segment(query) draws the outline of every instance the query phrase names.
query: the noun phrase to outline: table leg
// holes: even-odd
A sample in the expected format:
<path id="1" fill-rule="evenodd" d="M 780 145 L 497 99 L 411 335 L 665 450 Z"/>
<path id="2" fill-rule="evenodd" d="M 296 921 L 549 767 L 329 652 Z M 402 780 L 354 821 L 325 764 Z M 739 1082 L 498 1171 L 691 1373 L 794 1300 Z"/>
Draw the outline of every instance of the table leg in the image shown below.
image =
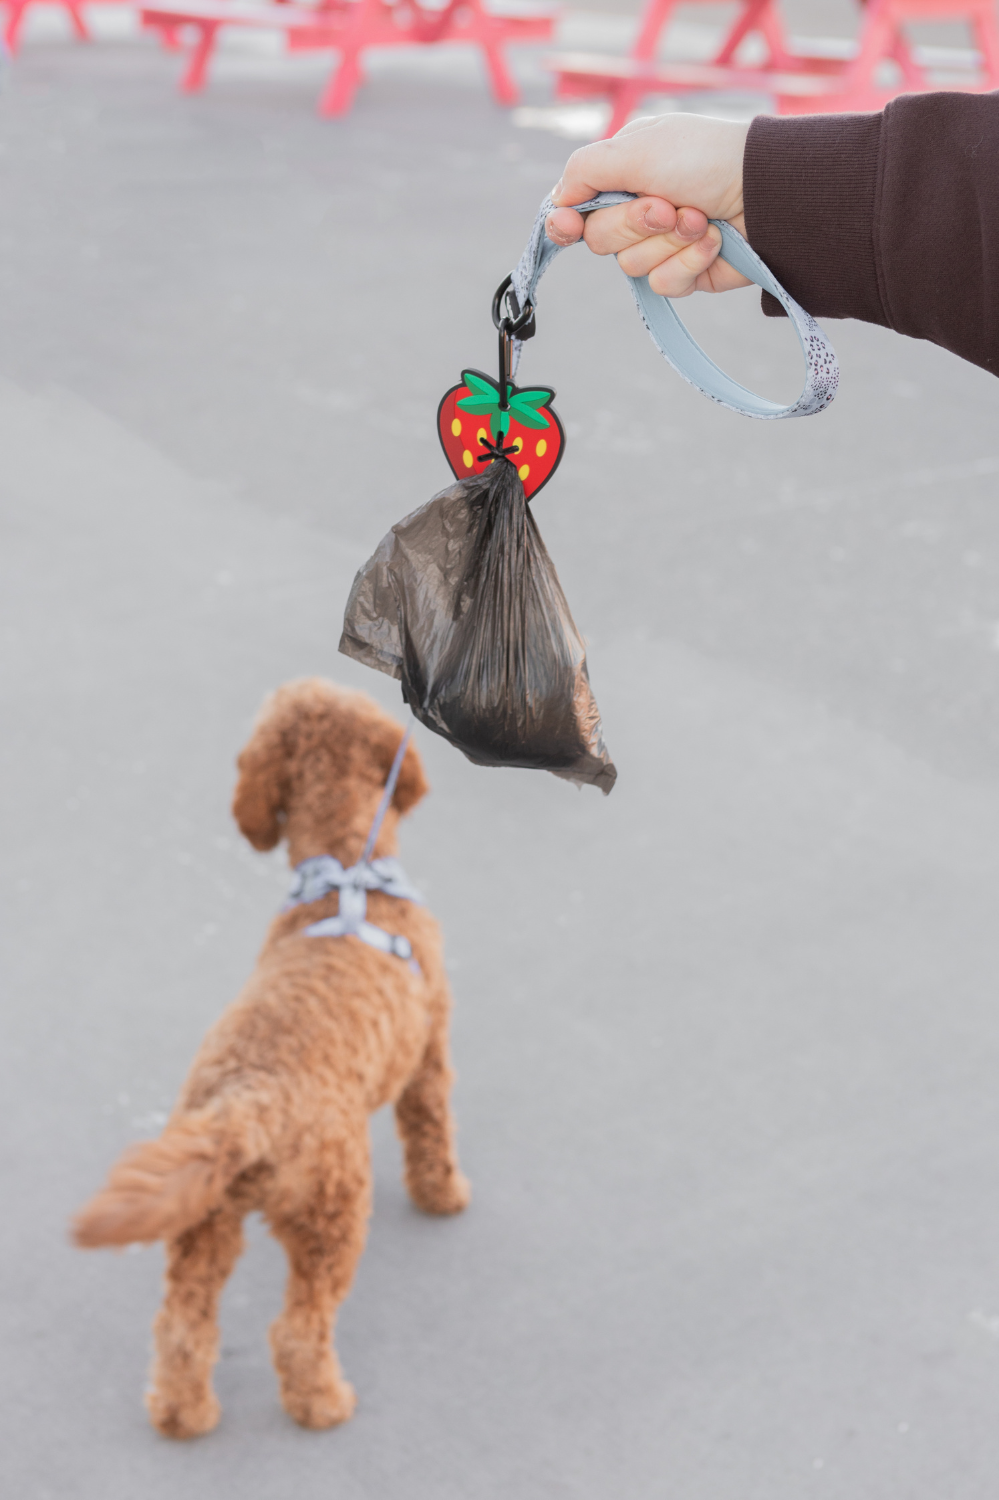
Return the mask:
<path id="1" fill-rule="evenodd" d="M 505 106 L 515 105 L 520 100 L 520 91 L 508 67 L 502 43 L 487 31 L 481 38 L 480 43 L 484 56 L 492 93 L 498 103 Z"/>
<path id="2" fill-rule="evenodd" d="M 631 80 L 623 80 L 608 90 L 612 108 L 611 117 L 604 135 L 605 139 L 614 135 L 626 124 L 631 113 L 640 103 L 645 94 L 650 90 L 650 84 Z"/>
<path id="3" fill-rule="evenodd" d="M 994 10 L 989 6 L 979 9 L 972 21 L 972 32 L 982 56 L 985 79 L 990 89 L 999 88 L 999 39 Z"/>
<path id="4" fill-rule="evenodd" d="M 7 49 L 12 56 L 18 51 L 19 36 L 24 15 L 30 0 L 7 0 L 8 6 L 8 14 L 4 34 L 4 39 Z"/>
<path id="5" fill-rule="evenodd" d="M 90 35 L 83 16 L 76 0 L 62 0 L 68 13 L 74 30 L 79 40 L 90 41 Z"/>
<path id="6" fill-rule="evenodd" d="M 925 73 L 913 60 L 908 41 L 900 28 L 896 28 L 890 54 L 901 70 L 906 87 L 915 92 L 921 92 L 927 90 L 927 82 Z"/>
<path id="7" fill-rule="evenodd" d="M 727 66 L 731 64 L 735 53 L 741 42 L 750 32 L 759 28 L 761 15 L 769 9 L 770 0 L 748 0 L 742 11 L 725 39 L 723 45 L 712 61 L 719 66 Z"/>
<path id="8" fill-rule="evenodd" d="M 363 80 L 363 72 L 361 64 L 361 47 L 345 46 L 341 51 L 341 58 L 330 77 L 319 102 L 319 113 L 325 117 L 344 115 L 350 110 L 358 87 Z"/>
<path id="9" fill-rule="evenodd" d="M 632 58 L 641 61 L 651 61 L 656 55 L 661 35 L 678 0 L 649 0 L 649 4 L 643 14 L 640 32 L 631 53 Z"/>
<path id="10" fill-rule="evenodd" d="M 181 81 L 180 87 L 182 92 L 187 93 L 197 92 L 203 87 L 209 61 L 219 26 L 217 22 L 206 21 L 198 23 L 199 31 L 199 38 L 191 54 L 189 65 Z"/>

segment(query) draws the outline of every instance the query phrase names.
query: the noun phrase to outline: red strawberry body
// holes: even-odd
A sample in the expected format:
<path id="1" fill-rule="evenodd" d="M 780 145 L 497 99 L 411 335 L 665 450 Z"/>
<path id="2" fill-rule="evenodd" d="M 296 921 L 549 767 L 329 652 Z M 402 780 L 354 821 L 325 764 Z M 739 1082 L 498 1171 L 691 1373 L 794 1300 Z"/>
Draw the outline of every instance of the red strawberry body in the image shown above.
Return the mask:
<path id="1" fill-rule="evenodd" d="M 517 467 L 528 501 L 546 483 L 558 466 L 564 447 L 564 433 L 558 417 L 550 405 L 555 393 L 549 388 L 520 389 L 511 383 L 507 385 L 508 408 L 501 411 L 499 384 L 477 370 L 464 370 L 461 383 L 446 392 L 438 408 L 438 434 L 449 465 L 458 479 L 483 472 L 494 456 L 487 444 L 504 449 Z"/>

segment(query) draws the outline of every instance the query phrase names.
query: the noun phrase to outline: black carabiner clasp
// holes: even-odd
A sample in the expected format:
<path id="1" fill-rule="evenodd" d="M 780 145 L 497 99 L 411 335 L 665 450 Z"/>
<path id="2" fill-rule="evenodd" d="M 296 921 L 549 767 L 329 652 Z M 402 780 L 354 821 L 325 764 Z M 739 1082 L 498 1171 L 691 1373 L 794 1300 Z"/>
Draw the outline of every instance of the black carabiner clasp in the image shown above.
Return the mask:
<path id="1" fill-rule="evenodd" d="M 492 319 L 496 328 L 500 329 L 503 323 L 509 324 L 508 332 L 523 342 L 534 336 L 536 329 L 533 305 L 529 301 L 521 311 L 517 296 L 512 284 L 512 275 L 508 275 L 500 285 L 494 295 L 492 306 Z M 510 316 L 502 316 L 502 305 L 505 297 Z"/>
<path id="2" fill-rule="evenodd" d="M 514 338 L 523 341 L 534 336 L 536 329 L 533 306 L 529 301 L 522 310 L 512 283 L 512 275 L 508 275 L 494 294 L 492 306 L 492 318 L 499 335 L 499 364 L 500 410 L 509 410 L 507 391 L 512 378 L 512 347 Z M 508 315 L 503 315 L 504 298 L 509 311 Z"/>

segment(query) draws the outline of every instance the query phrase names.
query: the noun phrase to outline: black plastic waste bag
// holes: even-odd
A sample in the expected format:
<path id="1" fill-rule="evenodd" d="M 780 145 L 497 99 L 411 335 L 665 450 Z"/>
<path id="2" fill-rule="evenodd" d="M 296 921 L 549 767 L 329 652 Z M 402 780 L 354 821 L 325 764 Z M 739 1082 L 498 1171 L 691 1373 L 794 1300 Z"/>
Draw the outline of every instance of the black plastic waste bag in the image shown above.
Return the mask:
<path id="1" fill-rule="evenodd" d="M 403 695 L 415 716 L 479 765 L 538 768 L 609 793 L 617 776 L 604 744 L 599 713 L 589 684 L 585 650 L 513 465 L 503 459 L 489 464 L 485 472 L 456 483 L 393 527 L 355 579 L 347 605 L 340 651 L 401 680 Z"/>

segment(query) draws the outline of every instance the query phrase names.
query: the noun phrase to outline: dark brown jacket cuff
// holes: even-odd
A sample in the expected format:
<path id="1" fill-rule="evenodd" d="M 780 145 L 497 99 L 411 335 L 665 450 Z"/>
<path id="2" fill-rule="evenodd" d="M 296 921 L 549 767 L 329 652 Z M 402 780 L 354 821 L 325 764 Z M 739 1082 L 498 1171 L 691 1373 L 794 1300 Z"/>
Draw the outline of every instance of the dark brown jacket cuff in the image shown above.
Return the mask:
<path id="1" fill-rule="evenodd" d="M 751 124 L 745 148 L 743 186 L 747 238 L 789 294 L 814 316 L 859 318 L 885 324 L 879 293 L 872 232 L 882 114 L 774 118 L 760 115 Z M 764 311 L 772 316 L 784 314 L 779 303 L 764 292 Z"/>
<path id="2" fill-rule="evenodd" d="M 993 373 L 999 373 L 999 94 L 941 92 L 899 97 L 882 114 L 777 118 L 759 117 L 750 125 L 744 157 L 744 198 L 748 239 L 789 293 L 813 316 L 860 318 L 939 345 Z"/>

